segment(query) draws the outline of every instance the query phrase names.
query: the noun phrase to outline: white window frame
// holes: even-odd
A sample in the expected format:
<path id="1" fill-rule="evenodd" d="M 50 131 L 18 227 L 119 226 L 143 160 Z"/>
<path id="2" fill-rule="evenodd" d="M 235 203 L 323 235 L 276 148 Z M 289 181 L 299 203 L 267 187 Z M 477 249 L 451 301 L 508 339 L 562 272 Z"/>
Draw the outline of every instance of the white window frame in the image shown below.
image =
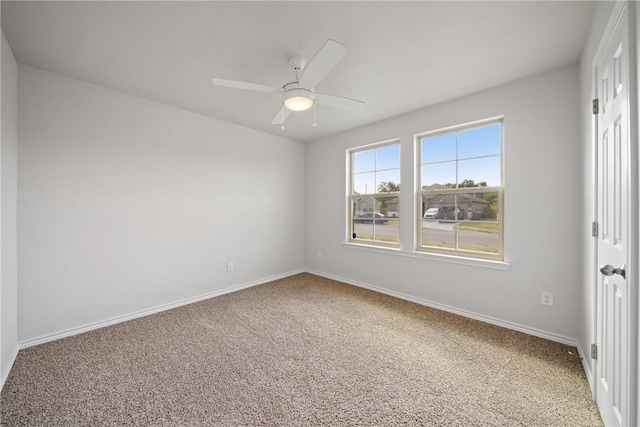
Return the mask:
<path id="1" fill-rule="evenodd" d="M 378 193 L 376 188 L 374 193 L 360 194 L 354 194 L 354 190 L 353 178 L 354 174 L 353 169 L 353 156 L 355 153 L 373 150 L 387 146 L 397 145 L 399 150 L 399 165 L 398 170 L 400 174 L 402 173 L 401 150 L 402 148 L 399 138 L 388 140 L 353 148 L 347 149 L 347 223 L 347 243 L 377 247 L 396 248 L 400 248 L 400 236 L 398 236 L 398 242 L 392 242 L 380 240 L 375 240 L 375 233 L 376 221 L 371 220 L 374 230 L 374 240 L 368 240 L 354 238 L 354 197 L 375 197 L 379 195 L 400 197 L 400 191 L 392 192 Z M 374 172 L 379 172 L 376 168 Z M 398 234 L 399 232 L 399 223 L 398 225 Z"/>
<path id="2" fill-rule="evenodd" d="M 422 133 L 415 135 L 416 153 L 415 163 L 416 167 L 416 186 L 417 190 L 416 205 L 417 218 L 416 227 L 416 250 L 420 252 L 453 256 L 468 259 L 483 259 L 503 262 L 505 258 L 504 253 L 504 137 L 504 116 L 490 118 Z M 422 139 L 445 134 L 455 133 L 500 123 L 500 185 L 488 187 L 466 187 L 430 190 L 423 190 L 422 185 Z M 434 246 L 427 246 L 422 244 L 422 223 L 423 219 L 422 206 L 423 196 L 436 194 L 449 195 L 466 194 L 471 192 L 476 193 L 498 193 L 498 213 L 497 217 L 498 225 L 498 253 L 494 253 L 453 248 L 442 248 Z M 461 160 L 456 152 L 455 164 Z M 456 231 L 456 247 L 458 238 Z"/>

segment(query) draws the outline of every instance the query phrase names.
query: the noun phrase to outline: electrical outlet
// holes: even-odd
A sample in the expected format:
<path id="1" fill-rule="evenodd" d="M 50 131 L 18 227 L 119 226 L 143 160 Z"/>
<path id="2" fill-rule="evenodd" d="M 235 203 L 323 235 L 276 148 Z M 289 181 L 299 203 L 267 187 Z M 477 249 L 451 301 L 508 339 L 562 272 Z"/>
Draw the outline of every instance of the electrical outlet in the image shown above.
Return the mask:
<path id="1" fill-rule="evenodd" d="M 227 271 L 230 272 L 234 270 L 234 265 L 233 261 L 228 261 L 227 264 Z"/>
<path id="2" fill-rule="evenodd" d="M 547 292 L 543 291 L 541 295 L 541 303 L 542 305 L 553 306 L 553 293 L 551 292 Z"/>
<path id="3" fill-rule="evenodd" d="M 317 257 L 318 259 L 322 259 L 323 254 L 322 253 L 319 249 L 317 252 Z"/>

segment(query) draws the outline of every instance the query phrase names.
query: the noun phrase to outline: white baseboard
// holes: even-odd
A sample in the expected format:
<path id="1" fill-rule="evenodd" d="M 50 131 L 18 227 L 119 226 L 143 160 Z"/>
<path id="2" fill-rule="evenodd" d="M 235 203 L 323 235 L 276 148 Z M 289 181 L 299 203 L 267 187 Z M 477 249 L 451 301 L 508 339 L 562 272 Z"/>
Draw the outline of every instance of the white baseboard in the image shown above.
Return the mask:
<path id="1" fill-rule="evenodd" d="M 550 332 L 537 329 L 484 315 L 419 298 L 377 286 L 372 285 L 338 276 L 310 269 L 306 269 L 308 273 L 334 280 L 388 295 L 425 306 L 437 309 L 498 326 L 557 342 L 577 347 L 577 339 Z"/>
<path id="2" fill-rule="evenodd" d="M 271 276 L 254 281 L 245 283 L 220 290 L 211 292 L 150 308 L 124 315 L 114 317 L 100 321 L 75 327 L 19 342 L 19 350 L 59 339 L 87 332 L 93 330 L 131 320 L 197 302 L 262 284 L 306 272 L 305 268 L 280 274 Z"/>
<path id="3" fill-rule="evenodd" d="M 0 392 L 1 392 L 7 379 L 12 368 L 16 360 L 19 350 L 19 345 L 16 345 L 9 358 L 8 363 L 4 366 L 0 375 Z"/>

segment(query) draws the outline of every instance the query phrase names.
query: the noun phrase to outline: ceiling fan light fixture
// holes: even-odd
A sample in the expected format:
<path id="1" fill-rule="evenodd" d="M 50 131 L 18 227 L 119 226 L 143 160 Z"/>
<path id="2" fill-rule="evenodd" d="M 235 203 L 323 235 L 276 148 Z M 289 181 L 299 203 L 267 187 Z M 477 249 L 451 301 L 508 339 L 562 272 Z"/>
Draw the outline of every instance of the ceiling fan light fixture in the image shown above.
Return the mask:
<path id="1" fill-rule="evenodd" d="M 284 96 L 284 106 L 288 109 L 294 111 L 304 111 L 309 109 L 313 106 L 314 102 L 314 98 L 313 94 L 310 90 L 301 87 L 297 87 L 285 91 Z"/>

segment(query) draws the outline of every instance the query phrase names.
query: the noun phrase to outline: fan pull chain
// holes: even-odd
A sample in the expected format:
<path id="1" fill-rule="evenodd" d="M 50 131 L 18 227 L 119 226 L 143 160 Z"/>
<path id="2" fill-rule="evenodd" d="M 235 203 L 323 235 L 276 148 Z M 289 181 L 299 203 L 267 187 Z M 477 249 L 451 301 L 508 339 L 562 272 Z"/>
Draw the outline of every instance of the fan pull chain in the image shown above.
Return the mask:
<path id="1" fill-rule="evenodd" d="M 318 127 L 316 117 L 316 104 L 314 100 L 313 107 L 314 121 L 312 125 L 314 127 Z"/>
<path id="2" fill-rule="evenodd" d="M 282 120 L 281 124 L 281 128 L 284 132 L 285 129 L 284 124 L 284 105 L 283 108 L 281 110 Z"/>

